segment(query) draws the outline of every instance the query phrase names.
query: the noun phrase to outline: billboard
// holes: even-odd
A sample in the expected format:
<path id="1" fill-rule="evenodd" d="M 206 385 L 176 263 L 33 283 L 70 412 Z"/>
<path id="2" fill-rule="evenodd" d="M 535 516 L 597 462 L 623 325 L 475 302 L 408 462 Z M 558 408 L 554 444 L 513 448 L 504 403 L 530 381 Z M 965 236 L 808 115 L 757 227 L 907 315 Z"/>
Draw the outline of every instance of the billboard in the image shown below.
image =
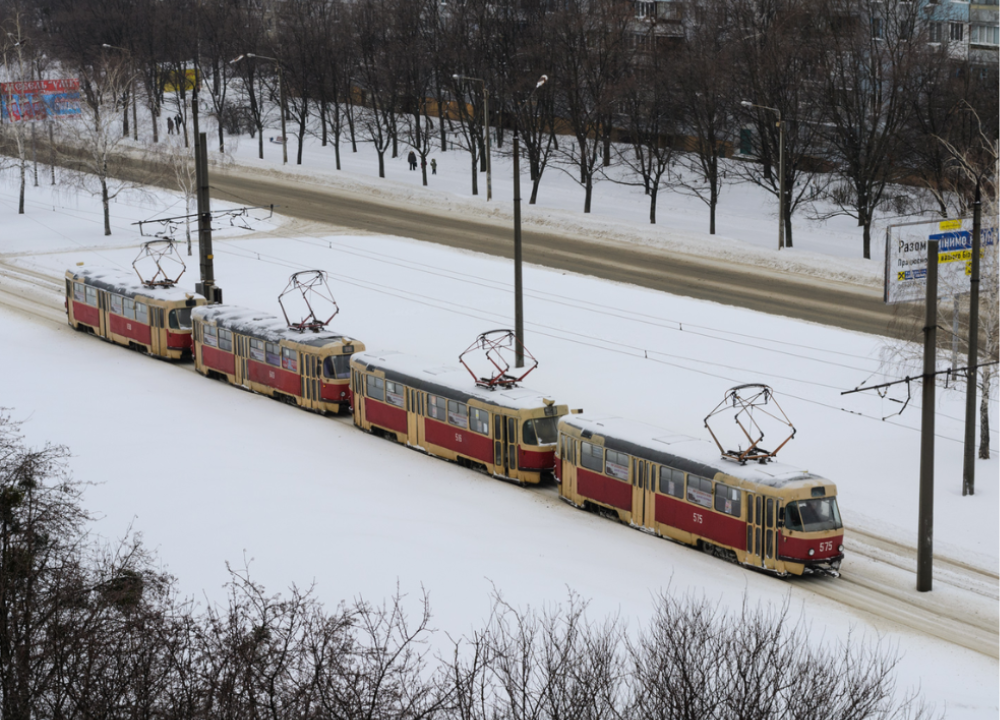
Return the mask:
<path id="1" fill-rule="evenodd" d="M 0 116 L 3 122 L 20 122 L 81 115 L 79 80 L 74 78 L 66 79 L 0 83 Z"/>
<path id="2" fill-rule="evenodd" d="M 184 90 L 192 90 L 196 88 L 201 89 L 200 79 L 196 69 L 188 69 L 182 74 L 174 70 L 166 70 L 162 71 L 163 85 L 164 92 L 172 93 L 181 91 L 182 86 Z"/>
<path id="3" fill-rule="evenodd" d="M 891 226 L 887 229 L 884 286 L 884 302 L 891 304 L 925 300 L 926 287 L 928 240 L 938 241 L 938 293 L 940 297 L 955 296 L 969 292 L 970 286 L 972 247 L 972 219 L 965 218 L 931 222 L 922 222 Z M 997 228 L 982 226 L 980 258 L 984 257 L 997 242 Z"/>

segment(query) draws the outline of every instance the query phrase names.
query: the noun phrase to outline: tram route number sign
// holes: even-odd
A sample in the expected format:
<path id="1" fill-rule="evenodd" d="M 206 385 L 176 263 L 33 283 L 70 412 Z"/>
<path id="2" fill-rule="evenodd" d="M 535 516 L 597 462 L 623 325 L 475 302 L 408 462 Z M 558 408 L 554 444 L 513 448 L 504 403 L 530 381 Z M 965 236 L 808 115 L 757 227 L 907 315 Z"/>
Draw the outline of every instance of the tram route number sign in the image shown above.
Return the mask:
<path id="1" fill-rule="evenodd" d="M 29 81 L 0 83 L 0 116 L 3 122 L 13 123 L 81 115 L 79 79 L 73 78 L 68 79 Z"/>
<path id="2" fill-rule="evenodd" d="M 884 289 L 884 303 L 889 304 L 921 301 L 926 297 L 927 245 L 930 240 L 938 240 L 938 293 L 940 297 L 955 296 L 969 292 L 970 286 L 972 247 L 972 220 L 967 218 L 927 223 L 914 223 L 892 226 L 887 229 L 886 240 Z M 983 227 L 981 231 L 981 260 L 987 256 L 987 250 L 995 245 L 997 236 L 996 228 Z"/>

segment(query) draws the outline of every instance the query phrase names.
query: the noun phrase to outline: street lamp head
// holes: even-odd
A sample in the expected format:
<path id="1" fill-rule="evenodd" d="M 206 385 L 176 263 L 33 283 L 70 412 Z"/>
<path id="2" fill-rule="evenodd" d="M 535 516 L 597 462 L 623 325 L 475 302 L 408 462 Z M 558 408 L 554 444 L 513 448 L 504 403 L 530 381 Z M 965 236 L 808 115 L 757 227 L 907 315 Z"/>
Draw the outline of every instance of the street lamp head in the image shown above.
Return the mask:
<path id="1" fill-rule="evenodd" d="M 740 104 L 745 107 L 753 107 L 753 103 L 752 103 L 748 101 L 741 101 Z"/>
<path id="2" fill-rule="evenodd" d="M 462 79 L 462 76 L 458 74 L 453 74 L 452 77 L 453 79 L 458 80 Z"/>
<path id="3" fill-rule="evenodd" d="M 241 55 L 234 59 L 230 61 L 229 62 L 230 65 L 234 64 L 242 60 L 247 55 L 242 54 Z"/>
<path id="4" fill-rule="evenodd" d="M 103 48 L 112 49 L 113 47 L 112 45 L 105 43 L 103 43 L 102 46 Z"/>
<path id="5" fill-rule="evenodd" d="M 544 74 L 542 74 L 538 82 L 536 84 L 536 90 L 546 83 L 548 80 L 548 76 Z"/>

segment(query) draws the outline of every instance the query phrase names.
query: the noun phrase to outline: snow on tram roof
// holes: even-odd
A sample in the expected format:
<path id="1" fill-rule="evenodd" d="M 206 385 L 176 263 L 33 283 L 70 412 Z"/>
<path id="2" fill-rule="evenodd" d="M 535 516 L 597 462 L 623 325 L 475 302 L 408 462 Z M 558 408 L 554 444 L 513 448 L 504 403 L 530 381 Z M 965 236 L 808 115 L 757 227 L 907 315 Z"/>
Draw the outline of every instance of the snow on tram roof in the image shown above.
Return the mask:
<path id="1" fill-rule="evenodd" d="M 187 300 L 203 297 L 192 290 L 177 286 L 164 287 L 160 286 L 150 286 L 143 284 L 135 272 L 129 272 L 115 268 L 94 268 L 70 269 L 74 279 L 96 287 L 130 297 L 140 295 L 166 302 L 183 302 Z"/>
<path id="2" fill-rule="evenodd" d="M 322 347 L 334 342 L 342 342 L 349 344 L 358 341 L 330 331 L 299 331 L 290 329 L 285 321 L 265 312 L 232 305 L 217 305 L 200 306 L 192 311 L 192 317 L 216 323 L 225 328 L 248 336 L 273 342 L 288 341 L 315 347 Z"/>
<path id="3" fill-rule="evenodd" d="M 433 391 L 437 388 L 450 390 L 466 398 L 471 398 L 513 409 L 536 409 L 543 406 L 545 400 L 552 401 L 551 397 L 538 391 L 522 387 L 487 389 L 476 384 L 468 370 L 460 366 L 445 366 L 439 361 L 393 351 L 363 352 L 354 354 L 351 358 L 373 369 L 384 370 L 388 379 L 403 382 L 410 380 L 420 389 Z"/>
<path id="4" fill-rule="evenodd" d="M 644 457 L 678 469 L 708 477 L 720 472 L 751 483 L 782 489 L 801 482 L 806 486 L 829 483 L 819 476 L 786 463 L 772 461 L 765 463 L 749 462 L 744 465 L 722 457 L 717 445 L 713 442 L 677 433 L 649 424 L 614 416 L 567 415 L 561 418 L 561 422 L 605 438 L 605 447 L 630 454 Z"/>

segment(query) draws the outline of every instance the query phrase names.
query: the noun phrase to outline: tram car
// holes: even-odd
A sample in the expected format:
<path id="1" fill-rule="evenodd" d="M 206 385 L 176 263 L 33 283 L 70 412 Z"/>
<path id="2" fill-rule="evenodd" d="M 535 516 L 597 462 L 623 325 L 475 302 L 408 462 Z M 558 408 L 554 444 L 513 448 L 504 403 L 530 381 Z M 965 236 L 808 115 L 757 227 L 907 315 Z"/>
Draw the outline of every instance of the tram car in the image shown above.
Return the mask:
<path id="1" fill-rule="evenodd" d="M 534 390 L 518 387 L 483 387 L 464 369 L 397 352 L 371 353 L 356 353 L 351 360 L 355 425 L 366 431 L 385 436 L 432 455 L 482 470 L 492 475 L 524 484 L 537 484 L 553 475 L 558 419 L 568 412 L 568 408 Z"/>
<path id="2" fill-rule="evenodd" d="M 206 304 L 205 298 L 191 291 L 173 286 L 168 287 L 144 284 L 133 274 L 114 269 L 87 268 L 78 270 L 68 270 L 65 275 L 66 307 L 69 326 L 77 330 L 89 332 L 107 340 L 161 358 L 171 360 L 186 360 L 192 357 L 191 309 Z"/>
<path id="3" fill-rule="evenodd" d="M 287 323 L 271 315 L 231 305 L 207 305 L 196 309 L 192 314 L 194 333 L 194 357 L 196 370 L 205 376 L 225 380 L 231 384 L 310 410 L 326 414 L 339 414 L 351 407 L 350 355 L 365 348 L 360 341 L 324 330 L 300 330 L 288 328 Z"/>
<path id="4" fill-rule="evenodd" d="M 843 556 L 843 531 L 834 484 L 818 476 L 780 462 L 750 462 L 742 464 L 722 457 L 717 445 L 622 418 L 572 415 L 560 419 L 557 470 L 562 498 L 575 506 L 593 510 L 657 535 L 696 547 L 717 556 L 781 576 L 819 573 L 837 576 Z"/>

